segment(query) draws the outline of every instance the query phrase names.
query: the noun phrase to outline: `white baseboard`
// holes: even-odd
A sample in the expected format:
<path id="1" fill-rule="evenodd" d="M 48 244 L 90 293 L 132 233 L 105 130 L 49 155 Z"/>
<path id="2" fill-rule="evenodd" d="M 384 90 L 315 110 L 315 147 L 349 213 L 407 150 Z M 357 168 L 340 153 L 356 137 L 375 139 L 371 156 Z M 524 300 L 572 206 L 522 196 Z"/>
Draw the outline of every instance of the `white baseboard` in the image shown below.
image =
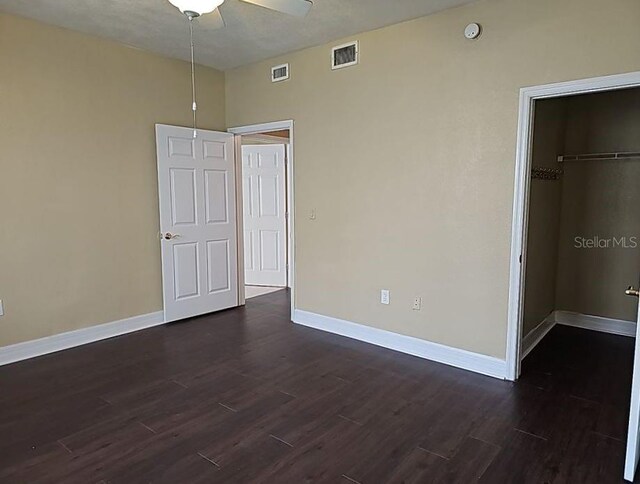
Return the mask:
<path id="1" fill-rule="evenodd" d="M 506 379 L 506 362 L 500 359 L 447 346 L 408 336 L 403 335 L 331 317 L 296 309 L 293 314 L 293 322 L 302 325 L 347 337 L 415 356 L 497 378 Z"/>
<path id="2" fill-rule="evenodd" d="M 164 313 L 160 311 L 120 320 L 63 333 L 35 340 L 20 343 L 0 348 L 0 366 L 19 361 L 98 341 L 120 335 L 133 332 L 154 326 L 164 324 Z"/>
<path id="3" fill-rule="evenodd" d="M 555 323 L 559 324 L 597 331 L 624 336 L 635 337 L 636 333 L 636 322 L 632 321 L 623 320 L 583 314 L 572 312 L 558 310 L 554 312 Z"/>
<path id="4" fill-rule="evenodd" d="M 537 345 L 556 324 L 555 314 L 555 310 L 547 316 L 541 323 L 532 330 L 522 339 L 521 354 L 521 359 L 524 359 Z"/>
<path id="5" fill-rule="evenodd" d="M 631 337 L 635 337 L 636 333 L 636 322 L 583 314 L 569 311 L 555 310 L 536 327 L 527 334 L 522 340 L 521 353 L 521 359 L 525 358 L 546 335 L 556 324 L 569 326 L 612 334 Z"/>

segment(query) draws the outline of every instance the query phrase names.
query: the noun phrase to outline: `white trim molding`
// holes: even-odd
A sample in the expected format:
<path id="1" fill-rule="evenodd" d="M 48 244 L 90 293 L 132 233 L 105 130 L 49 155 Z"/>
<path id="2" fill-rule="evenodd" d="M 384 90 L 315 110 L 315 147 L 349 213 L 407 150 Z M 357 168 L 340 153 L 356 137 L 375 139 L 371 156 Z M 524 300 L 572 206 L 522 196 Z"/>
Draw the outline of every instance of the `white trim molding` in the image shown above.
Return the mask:
<path id="1" fill-rule="evenodd" d="M 0 347 L 0 366 L 60 351 L 148 328 L 164 324 L 164 318 L 163 311 L 156 312 L 132 317 L 116 321 L 58 334 L 34 340 L 3 347 Z"/>
<path id="2" fill-rule="evenodd" d="M 636 337 L 636 322 L 590 315 L 573 312 L 559 310 L 554 312 L 554 317 L 557 324 L 569 326 L 612 334 L 632 337 Z"/>
<path id="3" fill-rule="evenodd" d="M 636 337 L 636 322 L 630 321 L 583 314 L 575 312 L 559 310 L 555 310 L 548 315 L 541 323 L 524 336 L 521 347 L 521 358 L 524 359 L 540 342 L 550 331 L 557 324 L 622 336 L 632 337 Z"/>
<path id="4" fill-rule="evenodd" d="M 228 127 L 227 132 L 239 135 L 257 134 L 260 133 L 265 134 L 271 131 L 277 131 L 285 129 L 292 129 L 294 121 L 290 119 L 291 120 L 285 120 L 240 126 L 229 128 Z M 292 134 L 290 133 L 290 139 Z"/>
<path id="5" fill-rule="evenodd" d="M 526 270 L 527 236 L 531 159 L 531 150 L 533 131 L 534 104 L 536 100 L 582 94 L 616 90 L 640 86 L 640 71 L 621 74 L 521 88 L 520 93 L 516 148 L 514 194 L 512 221 L 507 340 L 507 379 L 516 380 L 520 374 L 521 352 L 521 344 L 524 308 L 524 286 Z"/>
<path id="6" fill-rule="evenodd" d="M 556 324 L 555 311 L 553 311 L 539 324 L 526 335 L 524 337 L 522 341 L 521 354 L 521 358 L 524 359 L 540 342 Z"/>
<path id="7" fill-rule="evenodd" d="M 336 318 L 296 309 L 293 314 L 293 322 L 302 325 L 408 354 L 500 379 L 505 379 L 506 362 L 500 359 L 439 344 Z"/>

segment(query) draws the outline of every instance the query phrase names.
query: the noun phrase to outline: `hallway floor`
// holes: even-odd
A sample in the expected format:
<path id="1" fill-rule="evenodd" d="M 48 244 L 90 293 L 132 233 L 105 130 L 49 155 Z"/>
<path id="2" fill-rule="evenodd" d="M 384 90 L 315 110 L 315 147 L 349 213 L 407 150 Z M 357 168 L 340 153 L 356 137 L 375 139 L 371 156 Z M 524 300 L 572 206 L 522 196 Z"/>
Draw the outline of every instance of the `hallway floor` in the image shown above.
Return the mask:
<path id="1" fill-rule="evenodd" d="M 0 482 L 5 483 L 197 483 L 292 483 L 313 482 L 366 483 L 566 483 L 621 483 L 633 347 L 633 339 L 557 326 L 524 362 L 523 377 L 516 385 L 289 323 L 289 292 L 281 291 L 248 300 L 248 306 L 150 329 L 0 368 Z"/>
<path id="2" fill-rule="evenodd" d="M 262 286 L 257 286 L 245 285 L 245 295 L 246 299 L 250 299 L 255 297 L 264 295 L 272 293 L 278 291 L 285 289 L 280 287 Z"/>

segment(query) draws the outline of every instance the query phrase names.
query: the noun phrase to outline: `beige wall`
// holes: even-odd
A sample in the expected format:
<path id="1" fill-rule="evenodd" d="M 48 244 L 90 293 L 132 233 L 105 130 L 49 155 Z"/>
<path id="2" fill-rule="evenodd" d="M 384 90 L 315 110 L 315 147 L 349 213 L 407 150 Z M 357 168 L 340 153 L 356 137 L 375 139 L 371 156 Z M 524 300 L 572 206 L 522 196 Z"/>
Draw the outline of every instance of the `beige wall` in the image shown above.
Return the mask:
<path id="1" fill-rule="evenodd" d="M 543 321 L 556 307 L 556 279 L 558 263 L 558 243 L 560 228 L 561 201 L 563 177 L 555 180 L 532 179 L 530 191 L 529 220 L 527 246 L 527 255 L 523 333 L 525 335 Z M 561 168 L 556 157 L 564 152 L 566 128 L 567 98 L 540 101 L 536 102 L 532 156 L 532 166 L 555 169 Z"/>
<path id="2" fill-rule="evenodd" d="M 561 227 L 559 243 L 559 262 L 557 276 L 556 308 L 586 314 L 635 321 L 637 310 L 637 300 L 624 295 L 624 288 L 639 283 L 640 247 L 630 248 L 581 249 L 576 247 L 575 237 L 608 239 L 626 237 L 635 237 L 640 244 L 640 159 L 620 161 L 584 161 L 564 163 L 565 172 L 563 185 Z M 567 136 L 565 150 L 567 154 L 593 153 L 625 151 L 640 151 L 640 88 L 617 92 L 575 97 L 568 100 Z"/>
<path id="3" fill-rule="evenodd" d="M 333 72 L 329 68 L 330 45 L 313 48 L 228 72 L 226 80 L 227 124 L 233 126 L 293 118 L 295 122 L 296 307 L 502 358 L 505 358 L 509 265 L 515 152 L 519 89 L 524 86 L 640 70 L 640 30 L 636 28 L 640 5 L 636 0 L 483 0 L 467 6 L 360 35 L 361 65 Z M 281 62 L 291 62 L 291 81 L 274 84 L 269 81 L 269 67 Z M 484 26 L 483 37 L 474 42 L 463 39 L 463 27 L 473 20 Z M 391 305 L 379 305 L 379 289 L 391 289 Z M 423 311 L 411 311 L 413 296 L 423 296 Z M 317 220 L 309 220 L 310 209 L 317 209 Z"/>
<path id="4" fill-rule="evenodd" d="M 6 345 L 162 309 L 154 127 L 155 123 L 190 125 L 190 85 L 188 64 L 99 39 L 0 13 L 0 298 L 5 303 L 5 316 L 0 317 L 0 346 Z M 198 68 L 200 127 L 216 129 L 224 128 L 224 76 L 210 68 Z"/>

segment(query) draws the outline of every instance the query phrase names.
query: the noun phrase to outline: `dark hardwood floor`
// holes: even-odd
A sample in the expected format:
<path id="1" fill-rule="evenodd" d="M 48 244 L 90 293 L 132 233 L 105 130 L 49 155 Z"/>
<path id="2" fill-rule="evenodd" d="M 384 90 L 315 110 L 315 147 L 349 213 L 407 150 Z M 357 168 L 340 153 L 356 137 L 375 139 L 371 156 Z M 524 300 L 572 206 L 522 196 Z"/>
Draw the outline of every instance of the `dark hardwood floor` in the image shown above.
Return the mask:
<path id="1" fill-rule="evenodd" d="M 289 295 L 283 291 L 248 300 L 247 307 L 175 323 L 0 368 L 0 483 L 148 483 L 301 483 L 308 482 L 377 483 L 541 483 L 621 483 L 632 361 L 633 339 L 557 326 L 525 361 L 522 379 L 515 385 L 289 323 Z"/>

